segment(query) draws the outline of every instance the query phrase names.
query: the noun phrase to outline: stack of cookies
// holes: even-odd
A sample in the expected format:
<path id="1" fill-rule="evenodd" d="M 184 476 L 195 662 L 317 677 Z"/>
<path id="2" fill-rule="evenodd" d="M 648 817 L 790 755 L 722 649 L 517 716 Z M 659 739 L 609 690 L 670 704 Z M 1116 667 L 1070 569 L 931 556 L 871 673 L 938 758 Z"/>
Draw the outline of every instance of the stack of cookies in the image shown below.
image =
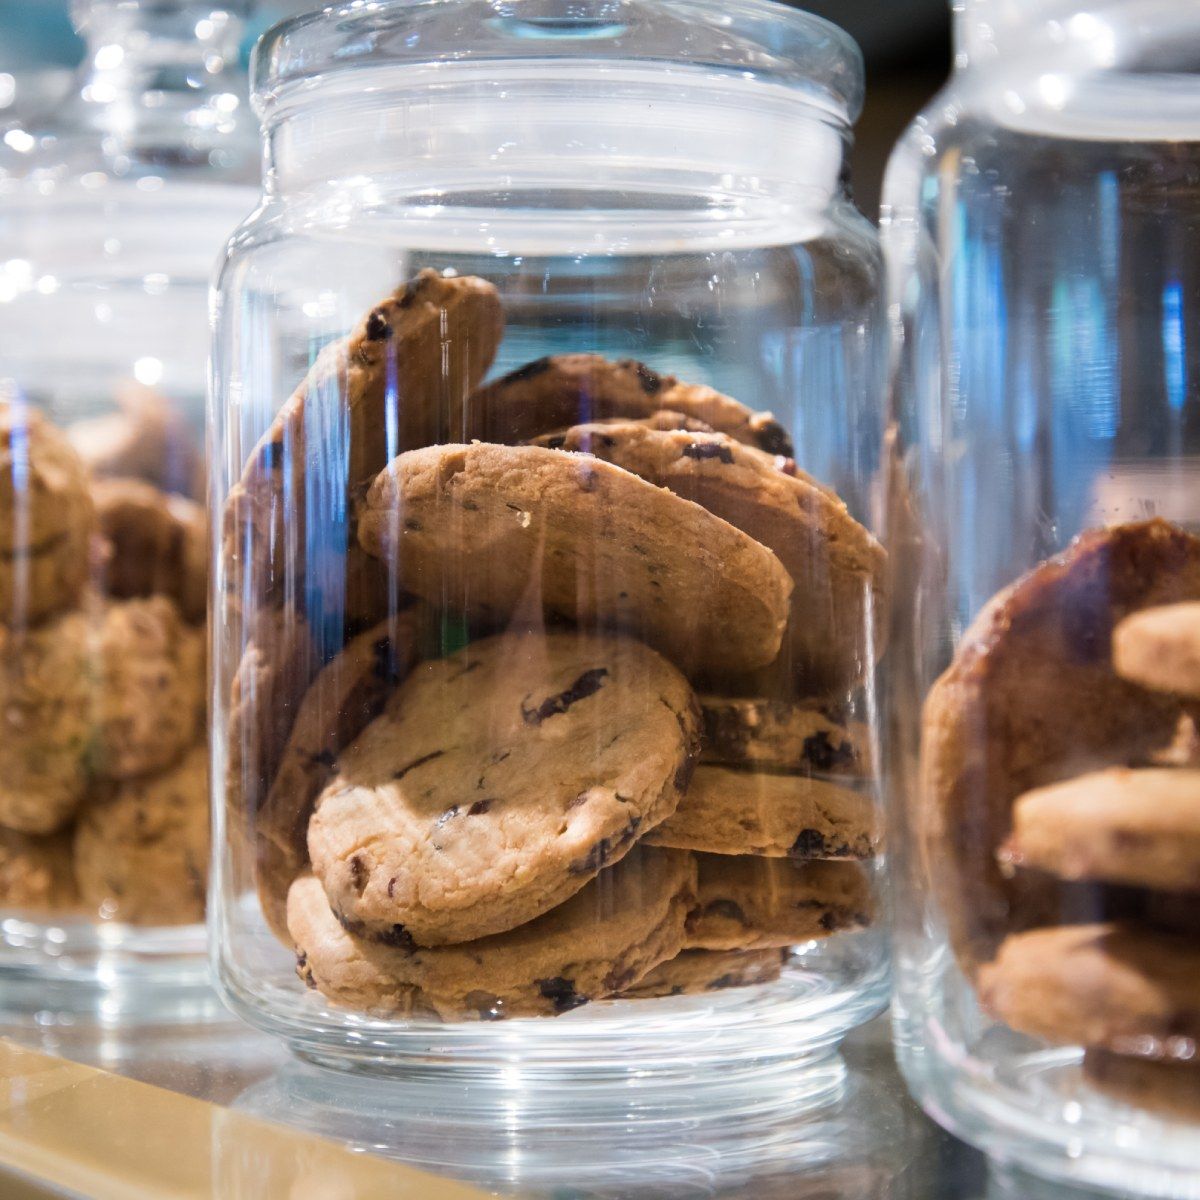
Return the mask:
<path id="1" fill-rule="evenodd" d="M 849 718 L 851 697 L 869 678 L 884 626 L 885 555 L 836 495 L 795 467 L 787 433 L 775 420 L 709 388 L 662 376 L 643 364 L 580 354 L 541 359 L 481 386 L 502 337 L 502 306 L 489 282 L 425 272 L 370 312 L 349 337 L 326 348 L 251 455 L 226 504 L 223 568 L 240 605 L 253 596 L 231 698 L 229 795 L 232 823 L 253 829 L 259 894 L 268 924 L 297 954 L 301 978 L 334 1002 L 374 1013 L 463 1019 L 563 1013 L 593 999 L 676 994 L 776 979 L 787 947 L 866 924 L 872 912 L 866 861 L 878 843 L 873 805 L 857 786 L 873 771 L 868 732 Z M 312 430 L 345 428 L 349 521 L 339 582 L 343 637 L 331 654 L 296 597 L 312 595 L 312 547 L 328 544 L 329 531 L 303 527 L 322 454 Z"/>
<path id="2" fill-rule="evenodd" d="M 0 402 L 0 718 L 0 907 L 32 913 L 60 912 L 140 924 L 173 924 L 203 919 L 209 842 L 205 700 L 206 533 L 202 509 L 189 499 L 165 493 L 144 478 L 96 478 L 67 435 L 21 401 Z M 135 427 L 109 450 L 142 446 Z M 126 461 L 106 451 L 113 469 Z"/>
<path id="3" fill-rule="evenodd" d="M 964 967 L 976 976 L 983 1006 L 1016 1030 L 1063 1044 L 1085 1046 L 1084 1072 L 1097 1087 L 1139 1106 L 1200 1119 L 1200 773 L 1194 720 L 1200 682 L 1200 540 L 1159 519 L 1090 532 L 993 600 L 964 639 L 953 665 L 934 688 L 925 712 L 926 850 Z"/>

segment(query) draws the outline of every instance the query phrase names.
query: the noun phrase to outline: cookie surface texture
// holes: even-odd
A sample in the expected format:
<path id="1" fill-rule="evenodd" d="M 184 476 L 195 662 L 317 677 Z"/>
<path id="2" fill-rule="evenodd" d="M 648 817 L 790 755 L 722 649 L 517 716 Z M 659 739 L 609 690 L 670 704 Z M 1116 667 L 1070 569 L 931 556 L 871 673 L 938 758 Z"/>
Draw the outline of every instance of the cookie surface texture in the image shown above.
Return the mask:
<path id="1" fill-rule="evenodd" d="M 808 859 L 863 859 L 874 855 L 878 839 L 878 817 L 869 798 L 829 781 L 800 776 L 755 773 L 703 764 L 696 769 L 689 790 L 673 815 L 647 835 L 648 843 L 726 855 L 754 855 Z"/>
<path id="2" fill-rule="evenodd" d="M 1073 880 L 1083 879 L 1168 890 L 1200 892 L 1200 770 L 1179 768 L 1109 768 L 1028 793 L 1017 800 L 1014 809 L 1014 829 L 1006 850 L 1013 862 Z"/>
<path id="3" fill-rule="evenodd" d="M 611 464 L 552 449 L 480 444 L 415 450 L 396 459 L 372 485 L 358 523 L 363 548 L 397 567 L 402 586 L 424 598 L 463 611 L 475 619 L 503 624 L 519 612 L 532 621 L 549 612 L 588 627 L 621 627 L 654 646 L 684 670 L 762 665 L 778 653 L 793 585 L 774 553 L 716 516 Z"/>
<path id="4" fill-rule="evenodd" d="M 505 933 L 454 946 L 406 949 L 347 932 L 334 916 L 318 880 L 304 875 L 290 887 L 287 923 L 297 946 L 300 976 L 332 1001 L 377 1014 L 433 1013 L 449 1020 L 561 1014 L 630 986 L 661 962 L 677 953 L 683 942 L 686 913 L 694 900 L 695 866 L 689 855 L 638 849 L 594 879 L 571 899 L 537 919 Z"/>
<path id="5" fill-rule="evenodd" d="M 657 967 L 620 995 L 631 998 L 650 998 L 697 994 L 770 982 L 780 978 L 784 957 L 779 949 L 718 951 L 688 949 Z"/>
<path id="6" fill-rule="evenodd" d="M 1193 602 L 1161 606 L 1143 611 L 1126 618 L 1114 631 L 1113 652 L 1115 668 L 1122 677 L 1154 691 L 1173 693 L 1194 698 L 1200 696 L 1200 603 Z"/>
<path id="7" fill-rule="evenodd" d="M 78 898 L 73 869 L 70 833 L 63 833 L 47 836 L 24 835 L 0 827 L 0 908 L 45 912 L 52 911 L 61 912 L 78 908 Z"/>
<path id="8" fill-rule="evenodd" d="M 957 958 L 968 974 L 990 957 L 1008 932 L 1057 922 L 1060 903 L 1056 888 L 1021 874 L 1006 880 L 995 857 L 1010 831 L 1013 801 L 1027 791 L 1108 766 L 1143 762 L 1172 742 L 1182 713 L 1180 702 L 1120 679 L 1112 667 L 1112 629 L 1132 611 L 1200 594 L 1200 540 L 1159 519 L 1093 531 L 995 597 L 965 633 L 951 665 L 931 690 L 924 707 L 920 803 L 915 812 L 927 876 L 946 915 Z"/>
<path id="9" fill-rule="evenodd" d="M 531 920 L 575 894 L 600 870 L 626 853 L 635 839 L 671 815 L 688 783 L 699 744 L 699 718 L 691 689 L 682 675 L 657 653 L 630 638 L 567 633 L 501 635 L 480 641 L 449 657 L 419 665 L 363 734 L 339 757 L 337 774 L 322 793 L 308 827 L 308 846 L 314 874 L 323 882 L 337 916 L 357 927 L 431 946 L 483 937 Z"/>

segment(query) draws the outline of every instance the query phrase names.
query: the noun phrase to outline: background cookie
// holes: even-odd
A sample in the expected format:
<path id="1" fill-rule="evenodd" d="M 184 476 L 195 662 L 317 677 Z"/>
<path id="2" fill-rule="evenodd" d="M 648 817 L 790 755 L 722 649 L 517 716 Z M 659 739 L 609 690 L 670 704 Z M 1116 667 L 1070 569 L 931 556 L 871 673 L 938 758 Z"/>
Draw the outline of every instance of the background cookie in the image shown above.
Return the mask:
<path id="1" fill-rule="evenodd" d="M 688 949 L 656 967 L 635 984 L 620 994 L 624 998 L 651 998 L 693 994 L 771 982 L 779 978 L 786 955 L 778 949 L 718 951 Z"/>
<path id="2" fill-rule="evenodd" d="M 194 747 L 180 763 L 167 771 L 118 786 L 112 795 L 85 807 L 74 834 L 73 850 L 75 873 L 82 903 L 105 919 L 138 924 L 174 924 L 203 920 L 209 855 L 208 758 L 206 745 Z"/>
<path id="3" fill-rule="evenodd" d="M 290 887 L 287 923 L 297 946 L 300 976 L 331 1000 L 373 1013 L 398 1015 L 428 1009 L 449 1020 L 559 1014 L 629 987 L 660 962 L 676 954 L 682 944 L 686 912 L 694 900 L 695 867 L 689 855 L 638 849 L 591 881 L 582 891 L 536 920 L 502 934 L 459 945 L 425 949 L 406 949 L 348 933 L 333 915 L 322 887 L 312 876 L 303 876 Z"/>
<path id="4" fill-rule="evenodd" d="M 612 361 L 595 354 L 570 354 L 540 359 L 522 366 L 472 394 L 461 440 L 515 443 L 586 421 L 653 418 L 661 412 L 676 412 L 687 421 L 698 422 L 773 455 L 790 456 L 793 452 L 789 435 L 770 413 L 757 412 L 707 386 L 687 384 L 633 360 Z"/>
<path id="5" fill-rule="evenodd" d="M 37 911 L 64 911 L 79 906 L 73 871 L 70 835 L 61 833 L 42 837 L 21 834 L 0 828 L 0 907 Z"/>
<path id="6" fill-rule="evenodd" d="M 348 496 L 364 489 L 397 451 L 448 440 L 446 424 L 490 366 L 502 332 L 503 316 L 495 287 L 474 276 L 446 278 L 426 269 L 368 312 L 348 336 L 324 347 L 305 380 L 282 408 L 254 450 L 226 502 L 223 527 L 224 549 L 232 593 L 256 604 L 282 602 L 286 577 L 303 584 L 306 570 L 303 521 L 308 467 L 307 430 L 316 423 L 321 408 L 333 405 L 347 416 L 348 439 L 344 486 Z M 368 565 L 350 562 L 347 576 L 364 586 L 364 595 L 347 595 L 347 622 L 370 625 L 387 613 L 369 608 L 381 595 Z M 354 560 L 359 549 L 351 526 L 348 530 L 347 554 Z M 247 546 L 254 559 L 243 561 Z"/>
<path id="7" fill-rule="evenodd" d="M 802 774 L 865 777 L 873 772 L 869 729 L 864 723 L 841 719 L 836 712 L 817 703 L 798 703 L 760 698 L 725 697 L 709 693 L 699 695 L 705 733 L 701 762 Z"/>
<path id="8" fill-rule="evenodd" d="M 407 674 L 415 658 L 420 637 L 433 617 L 420 602 L 348 642 L 343 651 L 321 669 L 303 698 L 272 785 L 255 824 L 258 840 L 257 863 L 259 894 L 268 923 L 284 944 L 292 945 L 286 926 L 286 897 L 289 886 L 308 864 L 306 832 L 315 799 L 337 769 L 337 757 L 378 714 L 390 694 Z"/>
<path id="9" fill-rule="evenodd" d="M 1115 628 L 1113 640 L 1114 667 L 1122 677 L 1152 690 L 1200 698 L 1200 602 L 1167 605 L 1145 610 L 1128 617 Z"/>
<path id="10" fill-rule="evenodd" d="M 1012 863 L 1033 867 L 1067 879 L 1086 879 L 1180 891 L 1200 891 L 1200 771 L 1180 768 L 1109 768 L 1025 794 L 1016 801 L 1013 811 L 1013 832 L 1005 851 Z"/>
<path id="11" fill-rule="evenodd" d="M 795 584 L 791 599 L 791 614 L 781 656 L 791 677 L 816 693 L 858 683 L 884 649 L 887 633 L 886 556 L 881 546 L 850 514 L 838 496 L 800 471 L 779 469 L 774 460 L 724 434 L 657 430 L 631 422 L 606 425 L 581 424 L 552 439 L 555 448 L 587 453 L 618 466 L 703 507 L 742 530 L 775 553 Z"/>
<path id="12" fill-rule="evenodd" d="M 1103 1047 L 1119 1053 L 1125 1051 L 1162 1056 L 1194 1056 L 1200 1036 L 1200 948 L 1190 939 L 1155 933 L 1131 925 L 1101 924 L 1035 930 L 1007 937 L 995 961 L 979 969 L 979 995 L 984 1008 L 1015 1029 L 1053 1042 Z"/>
<path id="13" fill-rule="evenodd" d="M 531 920 L 578 892 L 601 868 L 625 855 L 635 838 L 671 814 L 687 784 L 699 743 L 699 717 L 688 683 L 664 658 L 630 638 L 563 633 L 501 635 L 471 644 L 455 655 L 422 664 L 400 687 L 381 714 L 339 758 L 337 774 L 319 797 L 308 831 L 309 856 L 338 916 L 352 925 L 423 945 L 438 945 L 483 937 Z"/>
<path id="14" fill-rule="evenodd" d="M 1056 922 L 1059 905 L 1057 890 L 1030 876 L 1002 877 L 995 854 L 1010 831 L 1012 803 L 1022 793 L 1093 769 L 1148 760 L 1155 750 L 1172 742 L 1182 712 L 1179 702 L 1121 680 L 1113 670 L 1110 649 L 1114 625 L 1137 609 L 1200 594 L 1200 541 L 1162 520 L 1091 531 L 994 598 L 966 632 L 950 667 L 929 692 L 923 715 L 921 803 L 916 813 L 927 875 L 948 923 L 958 959 L 968 973 L 991 956 L 1006 932 Z"/>
<path id="15" fill-rule="evenodd" d="M 792 582 L 772 552 L 716 516 L 611 464 L 540 447 L 475 444 L 414 450 L 395 459 L 370 488 L 359 519 L 359 537 L 367 551 L 397 565 L 401 585 L 425 598 L 465 612 L 472 618 L 504 624 L 518 612 L 536 622 L 545 610 L 586 626 L 623 627 L 664 652 L 681 669 L 749 668 L 769 662 L 778 653 Z"/>
<path id="16" fill-rule="evenodd" d="M 801 862 L 745 856 L 697 854 L 698 878 L 697 905 L 688 918 L 687 948 L 722 950 L 781 948 L 870 924 L 874 907 L 869 880 L 863 868 L 856 862 Z"/>
<path id="17" fill-rule="evenodd" d="M 705 764 L 696 769 L 686 795 L 673 815 L 645 836 L 649 844 L 730 855 L 759 855 L 808 859 L 862 859 L 874 854 L 878 821 L 871 800 L 851 790 L 823 780 L 806 777 L 754 773 Z"/>
<path id="18" fill-rule="evenodd" d="M 1119 1055 L 1100 1049 L 1089 1049 L 1084 1056 L 1083 1070 L 1085 1079 L 1099 1090 L 1124 1103 L 1158 1112 L 1165 1116 L 1194 1121 L 1200 1120 L 1200 1065 L 1194 1061 L 1182 1062 L 1163 1061 Z"/>
<path id="19" fill-rule="evenodd" d="M 65 437 L 39 413 L 24 403 L 0 401 L 0 621 L 16 629 L 78 603 L 89 576 L 95 520 L 86 468 Z"/>

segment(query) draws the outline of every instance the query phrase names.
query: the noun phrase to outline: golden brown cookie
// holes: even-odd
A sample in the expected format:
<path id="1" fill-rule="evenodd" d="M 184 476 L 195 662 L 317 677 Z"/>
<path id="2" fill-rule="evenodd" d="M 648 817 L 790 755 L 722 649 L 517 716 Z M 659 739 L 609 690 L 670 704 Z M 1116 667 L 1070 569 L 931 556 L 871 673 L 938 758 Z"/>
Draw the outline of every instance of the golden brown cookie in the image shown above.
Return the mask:
<path id="1" fill-rule="evenodd" d="M 89 577 L 95 520 L 86 468 L 66 437 L 38 412 L 20 401 L 0 401 L 0 622 L 18 630 L 79 602 Z"/>
<path id="2" fill-rule="evenodd" d="M 62 833 L 46 836 L 25 835 L 0 828 L 0 908 L 36 912 L 63 912 L 78 908 L 78 898 L 73 871 L 70 833 Z"/>
<path id="3" fill-rule="evenodd" d="M 359 518 L 359 538 L 370 553 L 396 565 L 399 585 L 428 600 L 502 627 L 515 615 L 536 623 L 545 613 L 566 617 L 584 627 L 620 627 L 656 647 L 683 670 L 754 667 L 775 658 L 787 616 L 791 580 L 772 551 L 704 509 L 605 462 L 542 447 L 476 444 L 414 450 L 395 459 L 371 486 Z"/>
<path id="4" fill-rule="evenodd" d="M 868 777 L 874 772 L 869 726 L 843 718 L 834 710 L 818 703 L 788 702 L 768 699 L 718 696 L 710 693 L 699 696 L 706 734 L 701 762 L 799 774 Z"/>
<path id="5" fill-rule="evenodd" d="M 75 831 L 73 849 L 75 873 L 82 903 L 105 919 L 140 925 L 167 925 L 203 921 L 209 854 L 208 754 L 206 744 L 192 748 L 180 763 L 163 772 L 122 784 L 112 794 L 85 806 Z"/>
<path id="6" fill-rule="evenodd" d="M 116 598 L 135 598 L 161 594 L 175 600 L 187 621 L 202 622 L 207 609 L 207 525 L 202 507 L 183 497 L 162 492 L 150 484 L 136 480 L 113 478 L 98 480 L 92 487 L 100 531 L 109 546 L 103 573 L 103 591 Z"/>
<path id="7" fill-rule="evenodd" d="M 232 592 L 255 606 L 282 603 L 288 585 L 304 594 L 306 568 L 304 519 L 310 459 L 330 448 L 308 445 L 308 431 L 317 424 L 321 410 L 334 405 L 347 422 L 345 462 L 333 484 L 342 486 L 348 498 L 360 494 L 396 452 L 448 440 L 467 395 L 489 368 L 502 332 L 503 316 L 495 287 L 478 277 L 446 277 L 427 269 L 370 310 L 348 336 L 327 346 L 253 451 L 226 502 L 223 527 L 224 559 Z M 364 589 L 362 594 L 346 594 L 347 623 L 362 625 L 381 620 L 379 573 L 356 559 L 359 553 L 352 523 L 346 530 L 346 581 Z"/>
<path id="8" fill-rule="evenodd" d="M 674 412 L 687 421 L 701 423 L 772 455 L 790 456 L 793 452 L 789 435 L 770 413 L 757 412 L 707 386 L 684 383 L 633 360 L 611 361 L 595 354 L 571 354 L 544 358 L 525 364 L 471 395 L 462 439 L 514 444 L 582 422 L 610 419 L 652 419 L 662 412 Z"/>
<path id="9" fill-rule="evenodd" d="M 1013 833 L 1002 854 L 1012 865 L 1033 867 L 1065 879 L 1083 879 L 1179 891 L 1200 891 L 1200 770 L 1173 768 L 1116 768 L 1090 773 L 1025 794 L 1016 801 L 1013 811 Z"/>
<path id="10" fill-rule="evenodd" d="M 932 688 L 923 713 L 922 788 L 915 814 L 928 877 L 947 920 L 959 962 L 970 975 L 1009 932 L 1057 921 L 1060 904 L 1055 887 L 1023 874 L 1005 880 L 995 858 L 1009 831 L 1015 798 L 1032 789 L 1102 767 L 1148 761 L 1153 753 L 1172 742 L 1182 713 L 1180 702 L 1121 680 L 1112 669 L 1112 629 L 1132 611 L 1200 594 L 1200 540 L 1159 519 L 1091 531 L 991 600 L 963 637 L 950 667 Z"/>
<path id="11" fill-rule="evenodd" d="M 51 833 L 69 821 L 84 796 L 89 780 L 89 767 L 95 758 L 97 733 L 95 716 L 96 688 L 91 619 L 87 613 L 72 612 L 23 633 L 0 626 L 0 826 L 37 835 Z"/>
<path id="12" fill-rule="evenodd" d="M 620 993 L 620 998 L 653 998 L 695 994 L 772 982 L 779 978 L 786 954 L 778 949 L 715 951 L 699 949 L 688 949 L 654 968 L 637 983 Z"/>
<path id="13" fill-rule="evenodd" d="M 431 1012 L 448 1020 L 561 1014 L 630 986 L 661 962 L 677 953 L 683 941 L 686 914 L 694 899 L 695 867 L 689 855 L 639 849 L 602 873 L 569 900 L 535 920 L 504 933 L 457 945 L 423 949 L 393 945 L 347 932 L 334 916 L 319 881 L 306 874 L 292 884 L 288 899 L 288 925 L 297 947 L 299 977 L 336 1003 L 378 1015 L 406 1015 Z"/>
<path id="14" fill-rule="evenodd" d="M 465 941 L 516 927 L 564 902 L 674 810 L 690 776 L 699 743 L 699 715 L 688 682 L 664 658 L 632 638 L 563 633 L 505 634 L 472 643 L 455 655 L 420 664 L 359 738 L 339 756 L 337 773 L 320 795 L 308 827 L 308 855 L 336 913 L 353 926 L 428 946 Z"/>
<path id="15" fill-rule="evenodd" d="M 863 867 L 857 862 L 794 862 L 782 859 L 697 853 L 699 877 L 697 904 L 688 920 L 687 948 L 715 950 L 741 950 L 781 948 L 869 925 L 874 909 L 870 881 Z"/>
<path id="16" fill-rule="evenodd" d="M 787 673 L 809 693 L 842 689 L 863 679 L 884 649 L 888 628 L 886 556 L 880 544 L 852 517 L 839 497 L 790 464 L 783 470 L 776 461 L 725 434 L 653 429 L 635 422 L 579 425 L 540 443 L 570 452 L 586 453 L 623 468 L 714 513 L 774 551 L 794 582 L 790 619 L 781 654 Z"/>
<path id="17" fill-rule="evenodd" d="M 257 867 L 259 897 L 269 926 L 288 947 L 292 943 L 286 927 L 286 899 L 289 886 L 308 865 L 307 827 L 315 800 L 338 768 L 338 756 L 380 712 L 386 700 L 409 671 L 415 659 L 420 639 L 431 618 L 428 608 L 418 602 L 348 642 L 343 651 L 323 667 L 305 693 L 272 784 L 254 825 L 258 836 Z"/>
<path id="18" fill-rule="evenodd" d="M 1083 1070 L 1085 1079 L 1103 1093 L 1126 1104 L 1156 1112 L 1166 1117 L 1196 1122 L 1200 1120 L 1200 1061 L 1173 1062 L 1114 1054 L 1106 1050 L 1093 1048 L 1085 1052 Z"/>
<path id="19" fill-rule="evenodd" d="M 1184 602 L 1147 609 L 1126 618 L 1115 629 L 1113 639 L 1113 659 L 1117 673 L 1125 679 L 1157 692 L 1167 692 L 1190 697 L 1200 697 L 1200 602 Z"/>
<path id="20" fill-rule="evenodd" d="M 979 996 L 984 1008 L 1016 1030 L 1057 1043 L 1086 1045 L 1155 1057 L 1194 1058 L 1200 1038 L 1200 949 L 1193 940 L 1154 932 L 1136 926 L 1112 923 L 1039 929 L 1009 936 L 1004 942 L 995 961 L 979 969 Z"/>
<path id="21" fill-rule="evenodd" d="M 756 773 L 703 764 L 696 769 L 687 793 L 672 816 L 645 836 L 649 844 L 727 855 L 754 855 L 808 859 L 862 859 L 874 855 L 878 838 L 878 819 L 871 801 L 861 794 L 828 781 L 802 776 Z"/>

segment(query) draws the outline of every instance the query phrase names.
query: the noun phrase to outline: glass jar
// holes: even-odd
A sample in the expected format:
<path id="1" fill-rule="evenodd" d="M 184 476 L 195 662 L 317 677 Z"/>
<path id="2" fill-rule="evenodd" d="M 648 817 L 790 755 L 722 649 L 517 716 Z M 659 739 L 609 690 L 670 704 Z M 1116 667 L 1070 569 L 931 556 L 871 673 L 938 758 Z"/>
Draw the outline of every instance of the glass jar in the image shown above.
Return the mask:
<path id="1" fill-rule="evenodd" d="M 1176 1196 L 1200 1167 L 1197 979 L 1200 785 L 1195 746 L 1194 607 L 1200 596 L 1197 350 L 1200 345 L 1200 283 L 1193 250 L 1200 225 L 1200 11 L 1193 5 L 1117 0 L 1087 4 L 976 0 L 956 7 L 956 72 L 893 153 L 885 189 L 884 231 L 897 326 L 896 421 L 888 535 L 897 581 L 897 643 L 889 660 L 896 800 L 897 955 L 896 1031 L 904 1071 L 930 1114 L 1004 1160 L 1091 1185 L 1116 1183 Z"/>
<path id="2" fill-rule="evenodd" d="M 266 198 L 234 239 L 219 281 L 214 357 L 212 503 L 220 531 L 216 586 L 217 955 L 225 998 L 242 1015 L 314 1056 L 482 1072 L 522 1063 L 546 1072 L 640 1071 L 675 1079 L 718 1063 L 757 1069 L 828 1049 L 881 1005 L 874 669 L 885 629 L 887 560 L 869 527 L 882 428 L 881 262 L 874 233 L 845 197 L 842 164 L 863 81 L 854 45 L 828 23 L 769 3 L 466 1 L 395 2 L 332 9 L 279 26 L 257 48 L 254 89 L 267 147 Z"/>
<path id="3" fill-rule="evenodd" d="M 224 241 L 256 201 L 257 149 L 237 61 L 239 4 L 141 3 L 95 0 L 75 6 L 89 48 L 71 99 L 45 128 L 9 130 L 0 162 L 0 632 L 4 647 L 0 672 L 0 1005 L 7 1012 L 191 1015 L 208 1000 L 203 923 L 209 839 L 205 753 L 207 548 L 203 429 L 209 276 Z"/>

